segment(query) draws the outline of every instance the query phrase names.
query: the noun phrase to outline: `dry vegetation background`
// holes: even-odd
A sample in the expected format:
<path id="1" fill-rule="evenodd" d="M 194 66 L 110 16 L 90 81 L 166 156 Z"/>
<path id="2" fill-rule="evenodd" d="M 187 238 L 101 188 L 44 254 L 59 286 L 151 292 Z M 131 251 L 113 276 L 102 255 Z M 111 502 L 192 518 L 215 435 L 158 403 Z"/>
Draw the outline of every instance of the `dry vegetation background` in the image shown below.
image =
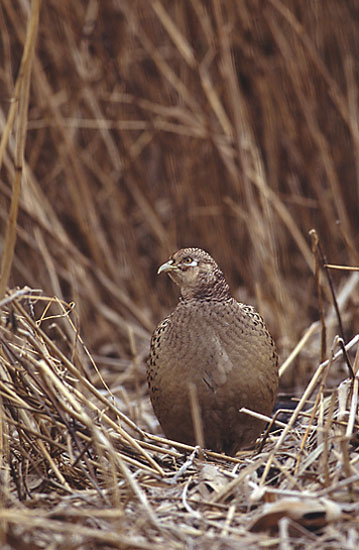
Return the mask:
<path id="1" fill-rule="evenodd" d="M 314 228 L 329 263 L 358 266 L 359 174 L 359 6 L 356 0 L 116 0 L 42 1 L 33 62 L 26 133 L 26 87 L 17 88 L 29 19 L 33 21 L 37 0 L 1 0 L 0 7 L 0 219 L 2 251 L 17 176 L 22 175 L 16 246 L 3 312 L 0 378 L 0 482 L 0 544 L 5 548 L 135 548 L 236 548 L 239 540 L 249 548 L 301 548 L 358 548 L 356 509 L 359 473 L 353 437 L 358 430 L 356 378 L 336 388 L 349 374 L 341 359 L 331 362 L 334 335 L 340 333 L 325 272 L 319 280 L 309 231 Z M 141 431 L 159 432 L 147 398 L 144 366 L 151 330 L 176 302 L 176 290 L 165 277 L 156 277 L 156 267 L 180 246 L 200 246 L 211 253 L 223 269 L 237 298 L 257 305 L 276 339 L 282 364 L 304 335 L 308 336 L 282 376 L 282 389 L 300 394 L 308 383 L 320 388 L 308 394 L 282 432 L 271 435 L 263 449 L 232 462 L 210 455 L 187 462 L 181 446 L 171 447 Z M 345 343 L 353 339 L 348 357 L 353 362 L 357 345 L 359 295 L 356 272 L 331 270 L 342 319 Z M 309 518 L 321 516 L 324 527 L 313 536 L 301 515 L 268 521 L 262 503 L 276 499 L 286 512 L 290 507 L 284 498 L 295 497 L 307 513 L 320 496 L 333 497 Z M 264 533 L 254 535 L 248 528 L 255 518 L 264 520 Z M 25 163 L 21 164 L 21 140 L 25 138 Z M 309 502 L 302 499 L 309 490 Z"/>

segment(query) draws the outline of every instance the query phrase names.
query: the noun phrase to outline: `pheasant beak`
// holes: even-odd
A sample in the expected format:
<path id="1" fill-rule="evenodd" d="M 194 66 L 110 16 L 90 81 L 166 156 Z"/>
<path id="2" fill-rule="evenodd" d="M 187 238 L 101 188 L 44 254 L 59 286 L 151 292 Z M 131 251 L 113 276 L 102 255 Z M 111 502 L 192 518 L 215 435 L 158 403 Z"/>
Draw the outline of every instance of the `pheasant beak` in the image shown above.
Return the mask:
<path id="1" fill-rule="evenodd" d="M 174 260 L 170 259 L 172 260 L 169 260 L 163 264 L 158 268 L 157 274 L 159 274 L 163 272 L 168 272 L 179 269 L 178 268 L 177 266 L 174 262 Z"/>

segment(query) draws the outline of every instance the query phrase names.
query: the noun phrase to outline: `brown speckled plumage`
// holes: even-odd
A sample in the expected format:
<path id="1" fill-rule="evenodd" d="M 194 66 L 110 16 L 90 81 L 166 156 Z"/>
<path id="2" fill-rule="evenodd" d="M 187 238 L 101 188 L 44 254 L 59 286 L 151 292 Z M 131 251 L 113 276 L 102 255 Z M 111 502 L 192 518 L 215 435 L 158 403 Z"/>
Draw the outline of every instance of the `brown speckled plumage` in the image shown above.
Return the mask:
<path id="1" fill-rule="evenodd" d="M 166 271 L 180 288 L 180 299 L 174 311 L 162 321 L 153 333 L 147 375 L 152 405 L 166 436 L 170 439 L 193 445 L 195 441 L 189 398 L 189 383 L 196 385 L 206 448 L 233 455 L 239 449 L 249 447 L 263 430 L 264 423 L 239 412 L 240 407 L 247 407 L 265 415 L 271 414 L 278 388 L 278 362 L 274 343 L 260 315 L 250 306 L 239 303 L 232 297 L 222 272 L 209 254 L 199 248 L 185 248 L 174 253 L 168 261 L 159 268 L 158 272 Z"/>

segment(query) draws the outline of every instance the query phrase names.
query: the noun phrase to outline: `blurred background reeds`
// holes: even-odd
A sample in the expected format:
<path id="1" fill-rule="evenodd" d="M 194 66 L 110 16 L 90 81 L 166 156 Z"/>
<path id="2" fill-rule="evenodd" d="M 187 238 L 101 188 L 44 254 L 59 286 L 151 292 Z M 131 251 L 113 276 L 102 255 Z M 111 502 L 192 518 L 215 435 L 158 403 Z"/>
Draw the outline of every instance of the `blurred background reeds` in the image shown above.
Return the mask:
<path id="1" fill-rule="evenodd" d="M 323 263 L 359 266 L 359 3 L 355 0 L 104 0 L 43 0 L 32 64 L 27 117 L 26 85 L 16 89 L 33 5 L 29 0 L 1 0 L 0 7 L 0 135 L 4 146 L 0 156 L 0 250 L 3 256 L 10 207 L 21 172 L 21 186 L 14 255 L 7 287 L 36 289 L 42 292 L 27 292 L 24 308 L 68 357 L 96 388 L 109 387 L 118 398 L 123 413 L 149 431 L 158 429 L 148 403 L 144 368 L 151 330 L 175 304 L 178 292 L 166 277 L 156 275 L 157 268 L 177 247 L 198 246 L 208 250 L 221 266 L 236 298 L 257 306 L 275 338 L 282 364 L 304 335 L 308 335 L 281 379 L 281 389 L 300 393 L 321 360 L 327 358 L 335 335 L 340 329 Z M 346 342 L 358 332 L 358 272 L 330 269 L 333 285 L 338 301 Z M 346 365 L 334 366 L 332 389 L 348 375 Z M 6 316 L 7 332 L 17 321 L 10 308 Z M 320 259 L 316 238 L 327 260 Z M 21 144 L 24 139 L 24 162 L 21 156 Z M 42 294 L 50 299 L 36 300 Z"/>

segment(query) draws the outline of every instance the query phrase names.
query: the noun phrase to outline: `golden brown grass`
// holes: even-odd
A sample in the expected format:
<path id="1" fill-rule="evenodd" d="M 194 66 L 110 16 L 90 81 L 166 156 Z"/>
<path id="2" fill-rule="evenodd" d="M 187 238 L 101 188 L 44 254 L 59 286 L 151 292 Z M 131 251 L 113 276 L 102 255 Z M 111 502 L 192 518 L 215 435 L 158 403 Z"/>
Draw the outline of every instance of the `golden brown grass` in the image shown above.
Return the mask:
<path id="1" fill-rule="evenodd" d="M 243 452 L 231 458 L 165 440 L 153 434 L 156 430 L 146 393 L 143 368 L 137 370 L 136 359 L 124 360 L 110 389 L 104 381 L 76 329 L 76 319 L 71 305 L 41 296 L 35 291 L 25 288 L 8 295 L 1 304 L 6 314 L 1 331 L 0 409 L 2 421 L 0 435 L 1 477 L 1 495 L 0 520 L 3 545 L 18 549 L 24 540 L 39 548 L 53 544 L 59 548 L 182 548 L 189 544 L 199 548 L 236 548 L 239 542 L 249 548 L 312 544 L 311 548 L 322 547 L 330 541 L 339 548 L 354 548 L 357 543 L 357 490 L 359 479 L 357 448 L 358 353 L 353 366 L 355 378 L 343 380 L 339 388 L 328 392 L 328 376 L 342 356 L 337 337 L 328 359 L 317 367 L 294 411 L 278 422 L 277 431 L 268 433 L 253 451 Z M 358 334 L 346 346 L 347 353 L 357 348 L 359 340 Z M 271 501 L 283 507 L 281 514 L 271 512 Z"/>
<path id="2" fill-rule="evenodd" d="M 7 548 L 164 548 L 254 548 L 357 548 L 357 393 L 358 273 L 329 268 L 333 280 L 329 281 L 323 264 L 358 267 L 359 131 L 358 96 L 359 13 L 355 1 L 326 0 L 212 1 L 141 0 L 73 2 L 3 0 L 0 5 L 1 96 L 0 109 L 0 217 L 2 242 L 0 396 L 0 545 Z M 156 268 L 177 246 L 200 246 L 210 251 L 222 266 L 237 298 L 257 304 L 275 337 L 280 351 L 282 388 L 297 392 L 298 406 L 269 434 L 263 446 L 231 460 L 211 453 L 205 454 L 162 440 L 148 400 L 144 366 L 151 330 L 175 301 L 175 290 L 165 278 L 155 278 Z M 263 504 L 298 498 L 307 518 L 286 514 L 274 520 Z M 322 517 L 324 527 L 314 534 L 308 531 L 308 518 Z M 341 359 L 343 343 L 336 335 L 343 337 L 351 368 Z M 335 311 L 330 283 L 335 291 L 342 327 Z M 307 499 L 325 507 L 312 513 Z"/>

